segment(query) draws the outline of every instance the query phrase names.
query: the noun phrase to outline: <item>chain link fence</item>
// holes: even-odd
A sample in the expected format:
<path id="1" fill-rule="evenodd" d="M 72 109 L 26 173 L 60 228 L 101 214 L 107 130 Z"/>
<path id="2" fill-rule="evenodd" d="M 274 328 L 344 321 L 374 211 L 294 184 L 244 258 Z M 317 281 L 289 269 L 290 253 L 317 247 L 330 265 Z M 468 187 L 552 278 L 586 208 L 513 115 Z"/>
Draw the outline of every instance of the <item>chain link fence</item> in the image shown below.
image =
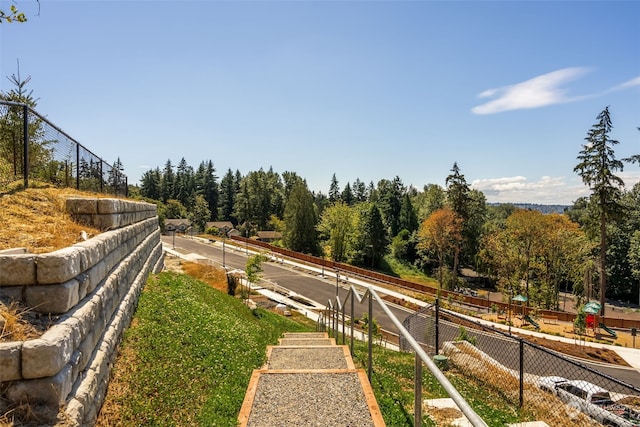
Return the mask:
<path id="1" fill-rule="evenodd" d="M 109 164 L 76 141 L 44 117 L 26 105 L 0 100 L 0 189 L 18 180 L 22 180 L 26 189 L 31 181 L 45 182 L 60 187 L 71 187 L 80 190 L 127 196 L 127 176 L 122 173 L 121 166 L 117 161 L 113 166 Z"/>
<path id="2" fill-rule="evenodd" d="M 466 383 L 474 383 L 491 395 L 519 411 L 521 415 L 532 420 L 544 421 L 551 426 L 597 426 L 601 425 L 627 427 L 640 425 L 640 389 L 600 371 L 607 369 L 606 365 L 594 366 L 585 360 L 574 358 L 548 349 L 517 336 L 464 316 L 440 308 L 435 304 L 423 308 L 405 319 L 403 325 L 428 353 L 438 360 L 448 377 L 462 377 Z M 596 348 L 582 343 L 585 352 L 597 352 Z M 408 351 L 407 343 L 400 339 L 400 349 Z"/>

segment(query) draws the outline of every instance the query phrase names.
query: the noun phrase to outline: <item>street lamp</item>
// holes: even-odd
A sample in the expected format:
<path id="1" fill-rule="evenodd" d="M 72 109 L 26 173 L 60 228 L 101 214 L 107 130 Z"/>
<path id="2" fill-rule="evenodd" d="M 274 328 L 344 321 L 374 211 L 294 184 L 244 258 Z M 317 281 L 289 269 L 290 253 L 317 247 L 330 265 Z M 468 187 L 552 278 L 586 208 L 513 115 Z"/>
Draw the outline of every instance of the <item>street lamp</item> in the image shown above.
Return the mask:
<path id="1" fill-rule="evenodd" d="M 175 234 L 176 230 L 174 228 L 173 233 L 173 243 L 172 241 L 173 248 L 171 248 L 175 250 Z"/>
<path id="2" fill-rule="evenodd" d="M 339 271 L 336 267 L 336 297 L 338 297 L 339 293 Z"/>

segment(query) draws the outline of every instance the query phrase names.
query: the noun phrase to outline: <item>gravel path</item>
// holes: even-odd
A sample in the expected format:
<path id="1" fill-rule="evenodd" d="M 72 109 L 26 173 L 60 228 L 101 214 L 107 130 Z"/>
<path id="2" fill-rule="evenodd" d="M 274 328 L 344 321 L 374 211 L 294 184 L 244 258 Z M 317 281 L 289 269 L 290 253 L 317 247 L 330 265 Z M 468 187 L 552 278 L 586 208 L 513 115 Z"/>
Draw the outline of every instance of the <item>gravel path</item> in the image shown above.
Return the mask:
<path id="1" fill-rule="evenodd" d="M 301 347 L 297 348 L 277 347 L 272 347 L 270 357 L 266 367 L 269 369 L 349 369 L 342 347 L 333 346 L 331 347 L 325 347 L 309 348 Z"/>
<path id="2" fill-rule="evenodd" d="M 370 427 L 374 426 L 357 372 L 346 372 L 342 373 L 319 373 L 261 374 L 247 427 L 297 427 L 301 426 L 316 427 Z"/>

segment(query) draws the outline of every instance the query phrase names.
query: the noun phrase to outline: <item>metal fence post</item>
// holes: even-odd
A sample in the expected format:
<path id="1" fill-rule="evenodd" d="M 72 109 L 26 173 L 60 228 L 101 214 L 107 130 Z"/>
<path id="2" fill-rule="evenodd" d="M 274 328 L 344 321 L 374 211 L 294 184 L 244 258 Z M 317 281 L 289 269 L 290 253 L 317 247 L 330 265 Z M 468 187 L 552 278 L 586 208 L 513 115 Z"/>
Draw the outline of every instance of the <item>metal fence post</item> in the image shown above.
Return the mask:
<path id="1" fill-rule="evenodd" d="M 79 190 L 80 188 L 80 145 L 76 143 L 76 189 Z"/>
<path id="2" fill-rule="evenodd" d="M 523 400 L 524 378 L 524 341 L 521 337 L 519 340 L 519 379 L 519 405 L 521 409 L 523 406 Z"/>
<path id="3" fill-rule="evenodd" d="M 23 106 L 23 171 L 24 185 L 25 189 L 29 187 L 29 143 L 28 120 L 28 107 L 25 103 Z"/>
<path id="4" fill-rule="evenodd" d="M 415 354 L 415 367 L 414 390 L 414 426 L 422 426 L 422 361 L 419 356 L 417 352 Z"/>

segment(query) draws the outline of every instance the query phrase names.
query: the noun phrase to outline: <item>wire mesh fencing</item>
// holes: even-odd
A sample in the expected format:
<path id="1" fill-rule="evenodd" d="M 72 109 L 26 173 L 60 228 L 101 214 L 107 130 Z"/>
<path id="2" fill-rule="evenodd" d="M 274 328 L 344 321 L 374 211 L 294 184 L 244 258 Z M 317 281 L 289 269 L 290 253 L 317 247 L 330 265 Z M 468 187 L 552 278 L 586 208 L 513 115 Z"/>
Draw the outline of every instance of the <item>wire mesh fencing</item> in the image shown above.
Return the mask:
<path id="1" fill-rule="evenodd" d="M 25 105 L 6 101 L 0 101 L 0 188 L 21 179 L 27 188 L 30 181 L 44 182 L 59 187 L 69 187 L 87 191 L 108 193 L 116 195 L 127 195 L 127 177 L 122 171 L 122 166 L 118 161 L 111 165 L 93 153 L 37 112 Z"/>
<path id="2" fill-rule="evenodd" d="M 601 425 L 627 427 L 640 425 L 640 389 L 623 380 L 633 371 L 580 359 L 550 350 L 526 339 L 495 328 L 485 323 L 441 309 L 436 304 L 424 308 L 404 320 L 403 324 L 428 353 L 438 357 L 447 376 L 463 378 L 467 384 L 474 384 L 488 394 L 482 398 L 499 400 L 519 411 L 522 417 L 533 420 L 544 421 L 551 426 L 596 426 Z M 598 352 L 597 348 L 582 342 L 583 352 Z M 400 348 L 406 351 L 406 346 L 401 339 Z"/>

